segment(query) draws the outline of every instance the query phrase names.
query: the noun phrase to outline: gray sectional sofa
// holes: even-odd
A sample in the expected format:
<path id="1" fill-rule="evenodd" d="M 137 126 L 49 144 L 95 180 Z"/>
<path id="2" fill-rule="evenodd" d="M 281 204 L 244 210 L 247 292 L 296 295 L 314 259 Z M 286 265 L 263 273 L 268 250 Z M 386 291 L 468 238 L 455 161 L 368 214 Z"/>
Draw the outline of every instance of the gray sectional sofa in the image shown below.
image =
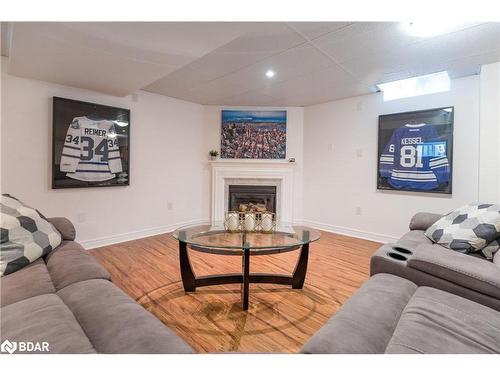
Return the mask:
<path id="1" fill-rule="evenodd" d="M 402 277 L 411 281 L 420 286 L 429 286 L 458 295 L 500 311 L 500 252 L 496 253 L 492 262 L 479 255 L 482 253 L 462 254 L 433 243 L 424 235 L 425 230 L 439 219 L 441 215 L 426 213 L 418 213 L 412 219 L 409 226 L 410 231 L 404 235 L 394 244 L 388 244 L 381 247 L 371 259 L 371 275 L 382 273 L 387 273 Z"/>
<path id="2" fill-rule="evenodd" d="M 49 220 L 62 235 L 63 242 L 44 259 L 39 259 L 25 268 L 1 278 L 0 285 L 1 305 L 0 309 L 1 321 L 1 342 L 46 342 L 50 353 L 192 353 L 190 346 L 112 283 L 108 272 L 88 253 L 75 240 L 75 228 L 66 218 L 53 218 Z"/>
<path id="3" fill-rule="evenodd" d="M 414 216 L 410 224 L 410 231 L 396 243 L 382 246 L 371 259 L 371 277 L 347 302 L 306 344 L 301 351 L 306 353 L 500 353 L 500 251 L 496 253 L 493 262 L 479 257 L 458 253 L 434 244 L 424 235 L 424 231 L 439 219 L 440 215 L 421 213 Z"/>

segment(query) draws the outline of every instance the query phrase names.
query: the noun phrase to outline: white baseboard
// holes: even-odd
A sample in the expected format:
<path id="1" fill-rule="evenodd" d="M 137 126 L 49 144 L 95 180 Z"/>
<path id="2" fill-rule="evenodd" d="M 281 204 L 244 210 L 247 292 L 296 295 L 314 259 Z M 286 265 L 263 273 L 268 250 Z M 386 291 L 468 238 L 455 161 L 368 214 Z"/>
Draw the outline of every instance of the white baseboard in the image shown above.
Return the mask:
<path id="1" fill-rule="evenodd" d="M 109 236 L 88 240 L 80 241 L 76 240 L 86 249 L 91 249 L 133 240 L 161 234 L 169 233 L 182 226 L 199 224 L 208 220 L 194 220 L 163 226 Z M 301 221 L 304 225 L 307 225 L 317 229 L 329 232 L 384 243 L 395 242 L 399 238 L 391 236 L 349 228 L 327 224 L 305 219 Z"/>
<path id="2" fill-rule="evenodd" d="M 384 243 L 396 242 L 398 239 L 398 237 L 381 234 L 372 232 L 362 231 L 355 229 L 338 226 L 327 224 L 305 219 L 303 221 L 304 225 L 307 225 L 317 229 L 329 232 L 364 239 Z"/>
<path id="3" fill-rule="evenodd" d="M 89 240 L 79 241 L 77 238 L 77 242 L 78 242 L 87 250 L 95 248 L 119 243 L 156 235 L 163 234 L 171 232 L 180 227 L 188 225 L 197 225 L 208 220 L 193 220 L 174 224 L 147 229 L 103 237 Z"/>

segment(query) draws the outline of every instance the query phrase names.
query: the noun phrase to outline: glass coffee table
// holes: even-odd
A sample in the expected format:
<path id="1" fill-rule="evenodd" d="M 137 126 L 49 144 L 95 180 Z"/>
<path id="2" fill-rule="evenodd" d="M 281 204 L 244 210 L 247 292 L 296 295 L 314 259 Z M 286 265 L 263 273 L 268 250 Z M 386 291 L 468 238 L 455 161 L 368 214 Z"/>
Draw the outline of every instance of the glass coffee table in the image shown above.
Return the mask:
<path id="1" fill-rule="evenodd" d="M 242 305 L 244 310 L 248 310 L 249 300 L 249 283 L 269 283 L 287 285 L 291 285 L 293 289 L 301 289 L 304 284 L 307 268 L 309 249 L 309 244 L 319 239 L 320 235 L 319 231 L 304 226 L 282 223 L 277 223 L 275 231 L 271 233 L 249 232 L 239 232 L 233 233 L 225 230 L 223 221 L 183 227 L 176 230 L 173 235 L 179 242 L 180 271 L 185 292 L 194 292 L 197 287 L 226 284 L 238 283 L 242 285 Z M 196 276 L 191 265 L 188 252 L 188 246 L 191 250 L 221 255 L 242 256 L 242 273 L 237 273 L 200 276 Z M 250 259 L 254 256 L 280 253 L 296 250 L 300 251 L 297 263 L 292 274 L 288 275 L 260 273 L 249 273 Z"/>

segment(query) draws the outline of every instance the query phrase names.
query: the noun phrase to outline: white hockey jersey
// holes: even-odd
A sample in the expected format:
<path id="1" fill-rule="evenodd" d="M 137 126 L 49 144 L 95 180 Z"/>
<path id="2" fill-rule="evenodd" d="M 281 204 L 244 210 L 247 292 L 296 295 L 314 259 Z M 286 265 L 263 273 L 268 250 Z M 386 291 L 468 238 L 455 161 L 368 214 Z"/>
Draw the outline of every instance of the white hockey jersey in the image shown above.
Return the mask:
<path id="1" fill-rule="evenodd" d="M 115 125 L 112 121 L 104 120 L 93 120 L 86 117 L 75 117 L 68 129 L 61 157 L 60 168 L 61 172 L 66 172 L 68 177 L 82 181 L 106 181 L 115 177 L 115 173 L 122 172 L 122 166 L 117 135 L 115 131 Z"/>

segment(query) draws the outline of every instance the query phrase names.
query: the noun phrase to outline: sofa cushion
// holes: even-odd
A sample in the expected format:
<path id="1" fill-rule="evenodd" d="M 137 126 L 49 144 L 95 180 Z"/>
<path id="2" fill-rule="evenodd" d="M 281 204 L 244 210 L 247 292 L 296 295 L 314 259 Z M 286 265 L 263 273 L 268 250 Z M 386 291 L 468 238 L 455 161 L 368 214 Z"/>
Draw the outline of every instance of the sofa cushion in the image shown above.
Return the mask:
<path id="1" fill-rule="evenodd" d="M 7 194 L 3 194 L 0 198 L 0 220 L 1 224 L 0 233 L 0 275 L 6 275 L 14 272 L 24 267 L 50 252 L 61 243 L 61 237 L 59 233 L 38 211 L 24 204 L 17 199 Z"/>
<path id="2" fill-rule="evenodd" d="M 55 289 L 43 259 L 39 259 L 26 267 L 14 273 L 4 276 L 1 280 L 0 287 L 1 305 L 2 307 L 28 298 L 44 294 L 54 293 Z"/>
<path id="3" fill-rule="evenodd" d="M 480 250 L 488 244 L 500 236 L 500 204 L 487 204 L 473 203 L 461 207 L 445 216 L 432 225 L 425 233 L 427 237 L 433 241 L 443 246 L 459 252 L 466 253 Z"/>
<path id="4" fill-rule="evenodd" d="M 497 311 L 458 296 L 432 288 L 420 287 L 416 292 L 404 310 L 385 353 L 433 353 L 454 354 L 477 353 L 500 353 L 500 316 Z"/>
<path id="5" fill-rule="evenodd" d="M 152 315 L 109 281 L 95 279 L 72 284 L 56 292 L 74 314 L 96 350 L 101 353 L 191 353 L 192 349 L 181 339 Z"/>
<path id="6" fill-rule="evenodd" d="M 82 281 L 92 279 L 105 279 L 110 280 L 110 275 L 89 252 L 85 251 L 81 245 L 73 241 L 63 241 L 61 245 L 46 257 L 46 264 L 54 285 L 57 290 L 61 289 L 71 284 Z"/>
<path id="7" fill-rule="evenodd" d="M 44 294 L 11 304 L 2 308 L 1 313 L 1 341 L 6 340 L 20 342 L 18 341 L 43 342 L 47 342 L 49 346 L 49 353 L 95 353 L 94 349 L 72 313 L 56 294 Z"/>
<path id="8" fill-rule="evenodd" d="M 402 278 L 386 274 L 377 274 L 369 279 L 342 307 L 300 350 L 304 353 L 338 353 L 349 354 L 358 353 L 363 354 L 382 353 L 383 354 L 396 326 L 400 315 L 417 288 L 415 284 Z"/>

